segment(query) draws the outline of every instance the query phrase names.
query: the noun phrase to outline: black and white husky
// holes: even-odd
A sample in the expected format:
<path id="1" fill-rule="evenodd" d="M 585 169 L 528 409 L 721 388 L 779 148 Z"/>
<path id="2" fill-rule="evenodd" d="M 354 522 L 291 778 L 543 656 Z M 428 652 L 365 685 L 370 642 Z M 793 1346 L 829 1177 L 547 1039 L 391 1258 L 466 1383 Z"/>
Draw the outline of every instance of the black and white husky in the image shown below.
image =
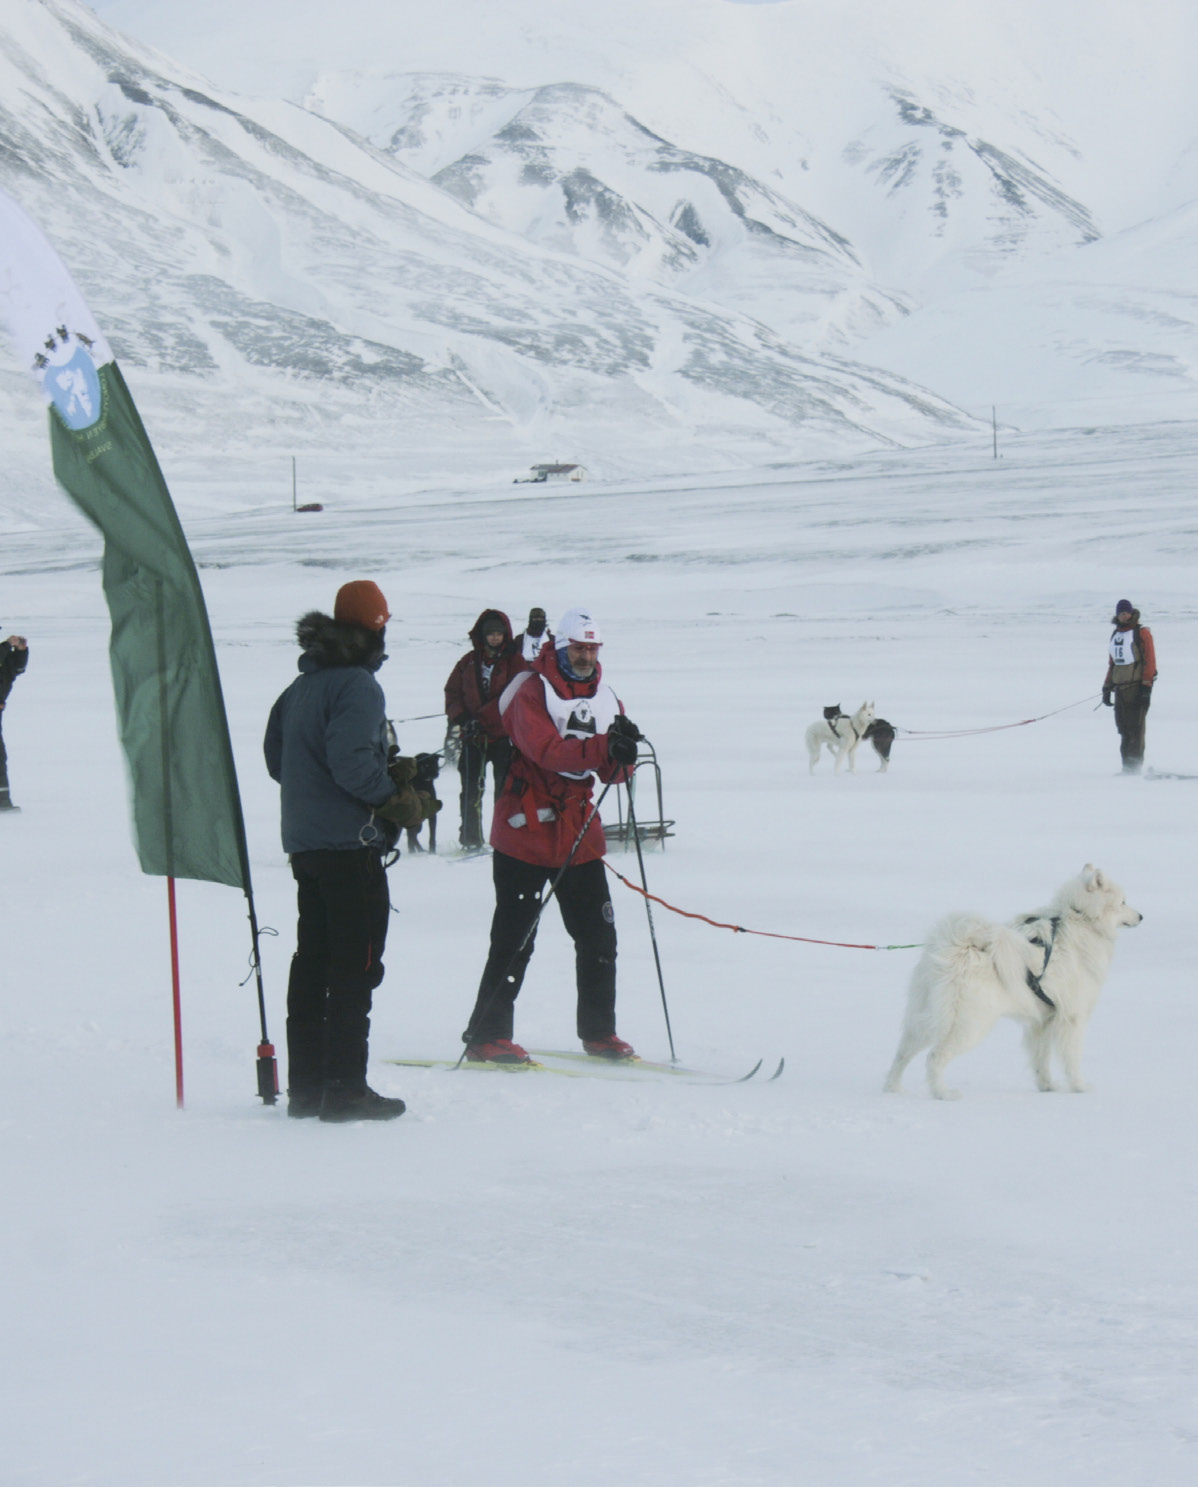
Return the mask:
<path id="1" fill-rule="evenodd" d="M 1003 1016 L 1023 1022 L 1025 1046 L 1039 1090 L 1056 1090 L 1051 1067 L 1054 1054 L 1059 1058 L 1071 1091 L 1083 1092 L 1080 1064 L 1085 1030 L 1110 967 L 1118 929 L 1138 925 L 1143 916 L 1127 904 L 1123 890 L 1100 870 L 1087 863 L 1081 874 L 1063 887 L 1050 905 L 1002 925 L 967 912 L 949 915 L 932 928 L 911 978 L 906 1013 L 899 1046 L 883 1088 L 899 1093 L 904 1070 L 917 1054 L 929 1047 L 926 1069 L 931 1094 L 940 1099 L 958 1098 L 958 1092 L 944 1086 L 946 1064 L 978 1044 Z"/>
<path id="2" fill-rule="evenodd" d="M 823 750 L 826 746 L 835 759 L 834 773 L 838 771 L 843 760 L 847 755 L 850 772 L 855 772 L 855 758 L 857 748 L 875 718 L 874 702 L 864 702 L 852 716 L 842 713 L 838 706 L 825 708 L 824 717 L 808 726 L 805 736 L 810 768 L 812 774 Z"/>

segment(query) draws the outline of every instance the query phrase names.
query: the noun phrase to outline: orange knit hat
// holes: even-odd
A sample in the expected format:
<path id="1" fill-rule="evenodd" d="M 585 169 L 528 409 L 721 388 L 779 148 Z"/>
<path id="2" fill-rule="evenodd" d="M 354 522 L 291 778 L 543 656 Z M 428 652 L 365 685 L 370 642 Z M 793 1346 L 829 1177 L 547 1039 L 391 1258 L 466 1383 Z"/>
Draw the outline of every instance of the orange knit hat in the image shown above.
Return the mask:
<path id="1" fill-rule="evenodd" d="M 381 631 L 390 617 L 386 599 L 377 585 L 371 580 L 356 580 L 344 584 L 337 593 L 334 610 L 334 618 L 338 621 L 357 624 L 374 631 Z"/>

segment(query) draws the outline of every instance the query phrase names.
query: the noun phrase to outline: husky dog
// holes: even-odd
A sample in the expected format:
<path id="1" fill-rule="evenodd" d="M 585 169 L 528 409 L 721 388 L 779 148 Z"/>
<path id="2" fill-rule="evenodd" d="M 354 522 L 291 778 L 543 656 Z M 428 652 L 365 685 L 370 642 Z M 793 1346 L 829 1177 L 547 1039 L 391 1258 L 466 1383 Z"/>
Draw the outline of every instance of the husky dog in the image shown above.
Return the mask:
<path id="1" fill-rule="evenodd" d="M 1040 1091 L 1056 1090 L 1050 1063 L 1057 1054 L 1072 1092 L 1085 1090 L 1079 1067 L 1085 1029 L 1111 964 L 1118 928 L 1138 926 L 1143 916 L 1127 904 L 1122 888 L 1088 863 L 1079 876 L 1063 886 L 1049 906 L 1018 917 L 1007 926 L 964 912 L 947 916 L 932 929 L 911 979 L 905 1019 L 898 1049 L 884 1087 L 887 1092 L 899 1092 L 904 1069 L 919 1052 L 928 1047 L 927 1078 L 932 1095 L 942 1099 L 958 1098 L 958 1092 L 944 1087 L 943 1076 L 947 1063 L 977 1045 L 1003 1016 L 1024 1023 L 1024 1044 Z"/>
<path id="2" fill-rule="evenodd" d="M 878 772 L 887 772 L 891 750 L 896 734 L 896 728 L 885 719 L 875 718 L 866 729 L 863 738 L 870 741 L 881 760 Z"/>
<path id="3" fill-rule="evenodd" d="M 805 736 L 811 774 L 819 760 L 822 748 L 826 746 L 835 759 L 834 772 L 838 772 L 843 759 L 847 755 L 850 772 L 855 772 L 855 752 L 875 716 L 873 702 L 864 702 L 852 717 L 841 712 L 838 708 L 825 708 L 823 718 L 813 723 L 807 728 Z"/>

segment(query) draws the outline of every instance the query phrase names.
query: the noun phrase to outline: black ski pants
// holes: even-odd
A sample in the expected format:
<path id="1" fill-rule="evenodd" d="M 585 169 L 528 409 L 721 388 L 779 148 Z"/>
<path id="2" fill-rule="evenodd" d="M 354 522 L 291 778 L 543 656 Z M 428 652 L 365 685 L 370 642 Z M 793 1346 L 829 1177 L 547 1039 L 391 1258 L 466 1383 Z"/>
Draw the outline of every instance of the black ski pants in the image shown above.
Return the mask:
<path id="1" fill-rule="evenodd" d="M 292 853 L 291 866 L 297 885 L 298 910 L 297 943 L 290 970 L 287 1011 L 288 1083 L 290 1095 L 318 1096 L 326 1081 L 337 1080 L 365 1086 L 372 993 L 384 978 L 383 956 L 390 908 L 388 885 L 379 850 L 368 847 L 350 850 L 320 850 Z"/>
<path id="2" fill-rule="evenodd" d="M 492 766 L 495 798 L 501 793 L 512 755 L 512 744 L 508 738 L 480 742 L 462 741 L 458 764 L 461 784 L 459 841 L 464 848 L 482 847 L 486 840 L 483 819 L 483 801 L 485 789 L 487 763 Z"/>
<path id="3" fill-rule="evenodd" d="M 462 1039 L 469 1044 L 513 1038 L 514 1008 L 535 943 L 536 930 L 520 948 L 541 907 L 543 891 L 559 870 L 529 864 L 497 851 L 493 857 L 493 878 L 496 896 L 489 953 L 469 1026 Z M 575 945 L 577 1000 L 576 1026 L 579 1038 L 590 1042 L 615 1034 L 616 966 L 616 931 L 603 862 L 597 860 L 566 868 L 555 893 L 562 919 Z"/>
<path id="4" fill-rule="evenodd" d="M 1139 769 L 1144 758 L 1146 739 L 1146 717 L 1151 697 L 1151 690 L 1145 692 L 1138 681 L 1114 687 L 1114 709 L 1116 726 L 1120 736 L 1121 755 L 1125 769 Z"/>
<path id="5" fill-rule="evenodd" d="M 7 769 L 7 756 L 2 733 L 2 727 L 0 727 L 0 809 L 7 809 L 11 807 Z M 3 709 L 0 707 L 0 725 L 2 725 Z"/>

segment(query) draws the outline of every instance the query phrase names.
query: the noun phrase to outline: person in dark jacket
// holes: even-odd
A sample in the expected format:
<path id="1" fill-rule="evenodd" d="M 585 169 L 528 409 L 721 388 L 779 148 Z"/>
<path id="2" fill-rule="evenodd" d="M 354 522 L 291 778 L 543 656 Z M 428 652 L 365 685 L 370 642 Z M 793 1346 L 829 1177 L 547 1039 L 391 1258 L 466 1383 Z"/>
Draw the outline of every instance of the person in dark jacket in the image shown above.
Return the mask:
<path id="1" fill-rule="evenodd" d="M 547 627 L 547 618 L 545 610 L 539 607 L 533 607 L 530 611 L 526 629 L 515 637 L 514 644 L 526 667 L 532 664 L 546 647 L 554 648 L 554 635 Z"/>
<path id="2" fill-rule="evenodd" d="M 445 685 L 445 710 L 449 726 L 460 729 L 458 768 L 461 782 L 459 843 L 469 850 L 483 847 L 483 800 L 488 762 L 492 767 L 496 797 L 500 793 L 511 756 L 511 746 L 499 718 L 498 700 L 509 680 L 523 667 L 507 615 L 491 608 L 481 614 L 468 634 L 473 648 L 457 662 Z"/>
<path id="3" fill-rule="evenodd" d="M 529 1063 L 527 1051 L 512 1041 L 515 1004 L 535 942 L 535 928 L 547 883 L 555 881 L 558 907 L 575 947 L 577 995 L 576 1028 L 586 1053 L 599 1058 L 635 1059 L 634 1049 L 616 1035 L 616 933 L 604 866 L 605 834 L 591 802 L 594 775 L 606 783 L 627 780 L 635 766 L 640 731 L 625 716 L 622 702 L 603 680 L 598 655 L 602 641 L 598 623 L 586 610 L 572 609 L 561 619 L 556 644 L 507 686 L 498 704 L 514 746 L 514 759 L 496 803 L 491 835 L 495 902 L 489 953 L 464 1039 L 470 1062 Z"/>
<path id="4" fill-rule="evenodd" d="M 28 645 L 24 636 L 13 634 L 0 643 L 0 715 L 6 705 L 15 679 L 24 672 L 28 661 Z M 0 810 L 19 810 L 11 801 L 7 769 L 7 756 L 2 733 L 2 717 L 0 717 Z"/>
<path id="5" fill-rule="evenodd" d="M 1140 613 L 1127 598 L 1117 602 L 1108 650 L 1109 660 L 1102 693 L 1103 703 L 1114 708 L 1115 723 L 1119 734 L 1123 769 L 1124 774 L 1137 774 L 1142 768 L 1145 750 L 1146 718 L 1157 673 L 1154 641 L 1150 629 L 1140 624 Z"/>
<path id="6" fill-rule="evenodd" d="M 402 827 L 417 826 L 436 806 L 412 789 L 415 760 L 388 759 L 384 694 L 374 675 L 385 660 L 386 599 L 372 581 L 346 583 L 338 592 L 333 616 L 311 611 L 297 622 L 300 674 L 272 707 L 263 746 L 269 774 L 281 785 L 282 838 L 298 888 L 297 943 L 289 977 L 287 1030 L 289 1115 L 333 1121 L 394 1118 L 404 1113 L 404 1101 L 379 1095 L 366 1084 L 372 991 L 381 983 L 390 903 L 383 858 Z"/>

